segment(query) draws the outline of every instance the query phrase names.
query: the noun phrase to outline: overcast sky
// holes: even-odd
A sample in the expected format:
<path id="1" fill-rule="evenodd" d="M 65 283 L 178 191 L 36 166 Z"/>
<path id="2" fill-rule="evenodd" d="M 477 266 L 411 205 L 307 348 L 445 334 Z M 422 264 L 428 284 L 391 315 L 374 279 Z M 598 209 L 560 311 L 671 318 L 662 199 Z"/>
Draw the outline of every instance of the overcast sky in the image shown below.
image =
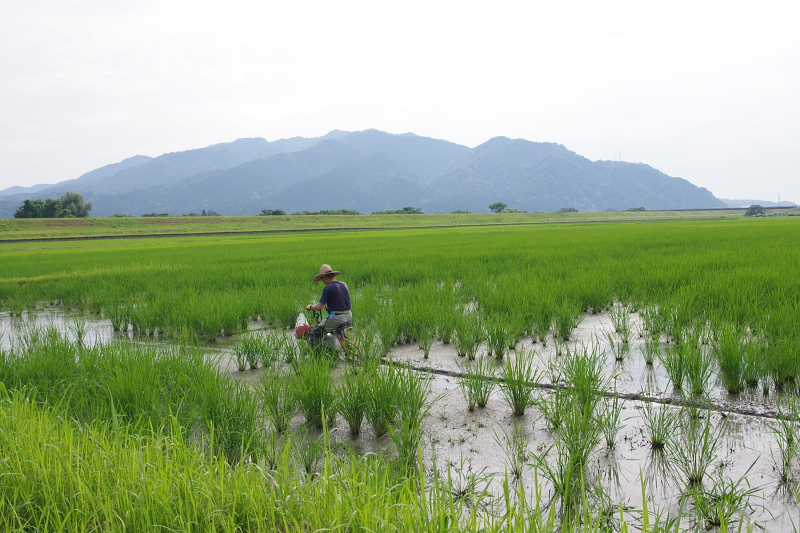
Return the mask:
<path id="1" fill-rule="evenodd" d="M 58 182 L 137 154 L 153 156 L 248 137 L 318 137 L 333 129 L 353 131 L 374 128 L 393 133 L 411 132 L 474 147 L 497 135 L 558 143 L 588 158 L 642 162 L 707 188 L 718 197 L 800 201 L 800 1 L 735 2 L 541 1 L 255 2 L 56 0 L 0 1 L 0 187 Z"/>

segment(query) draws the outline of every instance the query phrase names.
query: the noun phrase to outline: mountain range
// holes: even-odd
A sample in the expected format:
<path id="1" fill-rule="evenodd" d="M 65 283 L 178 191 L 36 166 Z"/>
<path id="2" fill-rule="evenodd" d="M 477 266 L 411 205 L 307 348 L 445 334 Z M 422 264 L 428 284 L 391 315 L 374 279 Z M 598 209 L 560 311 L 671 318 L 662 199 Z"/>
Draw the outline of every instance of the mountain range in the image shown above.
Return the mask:
<path id="1" fill-rule="evenodd" d="M 652 210 L 726 207 L 707 190 L 678 177 L 671 177 L 645 164 L 614 161 L 591 161 L 558 144 L 496 137 L 474 148 L 410 133 L 395 135 L 372 129 L 358 132 L 333 131 L 317 139 L 297 137 L 270 142 L 260 138 L 247 138 L 188 151 L 168 153 L 154 158 L 138 155 L 88 172 L 79 177 L 52 185 L 37 185 L 31 188 L 13 187 L 0 192 L 0 216 L 10 217 L 24 199 L 56 198 L 68 191 L 81 193 L 94 207 L 92 215 L 163 213 L 178 215 L 212 210 L 223 215 L 252 215 L 266 209 L 290 212 L 348 209 L 366 213 L 412 206 L 429 213 L 462 210 L 487 213 L 489 203 L 503 201 L 511 208 L 530 211 L 554 211 L 567 206 L 583 211 L 606 211 L 642 207 Z"/>

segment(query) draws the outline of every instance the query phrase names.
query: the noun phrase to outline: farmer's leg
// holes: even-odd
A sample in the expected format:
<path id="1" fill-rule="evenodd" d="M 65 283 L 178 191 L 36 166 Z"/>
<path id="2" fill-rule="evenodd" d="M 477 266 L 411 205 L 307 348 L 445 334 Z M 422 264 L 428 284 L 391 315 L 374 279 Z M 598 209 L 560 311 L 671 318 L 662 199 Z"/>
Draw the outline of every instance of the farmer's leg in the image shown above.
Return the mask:
<path id="1" fill-rule="evenodd" d="M 352 314 L 348 312 L 349 313 L 338 314 L 330 317 L 325 320 L 325 324 L 324 328 L 326 332 L 331 332 L 335 330 L 340 326 L 352 321 Z"/>

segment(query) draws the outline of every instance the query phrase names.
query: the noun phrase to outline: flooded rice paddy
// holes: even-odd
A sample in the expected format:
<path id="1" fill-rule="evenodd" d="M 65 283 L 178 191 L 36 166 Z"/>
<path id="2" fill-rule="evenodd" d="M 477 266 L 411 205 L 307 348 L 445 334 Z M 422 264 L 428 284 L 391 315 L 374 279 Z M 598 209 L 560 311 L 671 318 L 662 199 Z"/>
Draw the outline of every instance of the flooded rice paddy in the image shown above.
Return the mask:
<path id="1" fill-rule="evenodd" d="M 610 447 L 602 440 L 591 455 L 586 471 L 592 486 L 599 486 L 616 508 L 643 509 L 643 489 L 651 512 L 676 516 L 691 505 L 681 498 L 687 486 L 665 450 L 652 449 L 643 418 L 643 410 L 650 404 L 680 413 L 683 397 L 673 389 L 667 373 L 657 360 L 653 366 L 645 363 L 643 338 L 632 338 L 630 352 L 617 362 L 603 333 L 614 329 L 607 313 L 586 314 L 567 343 L 558 345 L 550 339 L 546 345 L 524 337 L 506 357 L 512 360 L 521 350 L 534 351 L 535 364 L 541 377 L 534 395 L 547 402 L 562 383 L 551 383 L 549 370 L 567 348 L 598 350 L 605 355 L 606 402 L 616 393 L 622 400 L 620 428 Z M 415 343 L 396 345 L 388 355 L 395 362 L 406 363 L 432 380 L 423 443 L 423 461 L 426 468 L 449 468 L 466 485 L 473 481 L 495 493 L 500 493 L 499 475 L 511 471 L 510 443 L 515 435 L 524 442 L 525 461 L 518 481 L 532 494 L 533 487 L 541 486 L 543 504 L 550 500 L 553 486 L 533 465 L 537 456 L 547 463 L 555 455 L 553 431 L 542 411 L 532 404 L 522 416 L 514 416 L 499 388 L 493 389 L 486 407 L 469 410 L 460 385 L 467 361 L 450 345 L 436 341 L 427 359 Z M 800 509 L 793 481 L 783 482 L 775 465 L 779 455 L 775 429 L 780 406 L 787 400 L 784 393 L 753 388 L 732 396 L 714 379 L 710 380 L 705 408 L 699 410 L 700 424 L 708 424 L 721 434 L 706 481 L 708 485 L 716 479 L 751 491 L 751 496 L 739 511 L 758 529 L 769 531 L 796 531 L 800 524 Z M 0 313 L 0 348 L 8 350 L 32 327 L 54 327 L 72 339 L 80 339 L 84 346 L 112 342 L 174 343 L 173 337 L 143 336 L 130 332 L 114 332 L 108 320 L 52 306 L 17 318 Z M 360 453 L 394 453 L 389 437 L 376 438 L 368 424 L 360 436 L 351 437 L 346 423 L 338 418 L 331 435 L 338 444 L 356 449 Z M 223 337 L 205 345 L 208 355 L 219 361 L 220 370 L 238 379 L 257 382 L 260 370 L 239 371 L 233 355 L 234 337 Z M 477 356 L 491 365 L 502 366 L 480 350 Z M 300 431 L 304 422 L 299 415 L 292 422 L 293 430 Z M 263 324 L 253 321 L 249 329 L 265 329 Z M 635 512 L 628 516 L 636 524 Z"/>

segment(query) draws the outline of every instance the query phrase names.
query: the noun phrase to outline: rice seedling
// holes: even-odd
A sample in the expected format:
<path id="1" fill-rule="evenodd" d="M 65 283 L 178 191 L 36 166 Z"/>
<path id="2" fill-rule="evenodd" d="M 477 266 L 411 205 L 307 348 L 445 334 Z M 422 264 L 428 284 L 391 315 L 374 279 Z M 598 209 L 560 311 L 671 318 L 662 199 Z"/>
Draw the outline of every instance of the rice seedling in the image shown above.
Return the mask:
<path id="1" fill-rule="evenodd" d="M 680 423 L 679 413 L 670 409 L 667 405 L 648 402 L 644 402 L 640 410 L 643 422 L 643 432 L 650 443 L 650 447 L 654 449 L 663 449 L 671 435 L 673 435 Z"/>
<path id="2" fill-rule="evenodd" d="M 484 358 L 479 358 L 472 364 L 462 365 L 460 368 L 463 375 L 459 380 L 459 384 L 468 406 L 468 411 L 473 411 L 476 405 L 482 408 L 486 406 L 490 396 L 497 384 L 494 367 L 487 363 Z"/>
<path id="3" fill-rule="evenodd" d="M 365 415 L 367 420 L 373 428 L 377 438 L 385 436 L 399 415 L 399 409 L 400 397 L 403 393 L 401 386 L 401 377 L 395 365 L 390 363 L 384 366 L 373 366 L 365 370 L 368 394 Z"/>
<path id="4" fill-rule="evenodd" d="M 747 338 L 744 347 L 742 377 L 743 380 L 748 387 L 757 387 L 759 383 L 765 376 L 764 353 L 766 349 L 764 340 L 760 337 L 754 336 Z"/>
<path id="5" fill-rule="evenodd" d="M 603 335 L 607 344 L 608 344 L 614 357 L 617 362 L 624 361 L 624 360 L 630 351 L 630 346 L 628 342 L 625 342 L 621 339 L 617 339 L 614 333 L 604 330 Z"/>
<path id="6" fill-rule="evenodd" d="M 477 352 L 485 337 L 484 329 L 479 314 L 475 313 L 469 313 L 460 318 L 457 323 L 452 340 L 453 345 L 460 357 L 466 356 L 470 361 L 475 360 Z"/>
<path id="7" fill-rule="evenodd" d="M 673 344 L 668 346 L 661 352 L 660 362 L 667 374 L 674 388 L 678 390 L 682 390 L 684 385 L 684 381 L 687 371 L 686 351 L 682 345 Z"/>
<path id="8" fill-rule="evenodd" d="M 615 446 L 617 434 L 624 426 L 621 419 L 621 415 L 624 402 L 620 400 L 616 392 L 611 400 L 607 400 L 603 403 L 598 411 L 598 424 L 600 425 L 607 449 Z"/>
<path id="9" fill-rule="evenodd" d="M 502 379 L 499 384 L 500 389 L 506 401 L 511 408 L 514 416 L 523 416 L 526 408 L 534 403 L 535 387 L 540 378 L 539 371 L 535 368 L 534 361 L 535 352 L 530 352 L 523 349 L 518 351 L 514 358 L 509 358 L 500 373 Z"/>
<path id="10" fill-rule="evenodd" d="M 709 384 L 714 372 L 712 355 L 699 344 L 695 343 L 690 340 L 686 340 L 679 345 L 679 349 L 683 350 L 686 372 L 685 378 L 688 383 L 691 394 L 697 397 L 707 395 L 709 390 Z"/>
<path id="11" fill-rule="evenodd" d="M 720 472 L 712 478 L 712 484 L 709 488 L 699 485 L 691 486 L 681 497 L 681 504 L 685 501 L 691 502 L 696 514 L 698 523 L 706 530 L 732 531 L 737 524 L 742 528 L 748 520 L 748 514 L 755 510 L 749 501 L 760 491 L 760 487 L 752 487 L 747 477 L 755 464 L 755 461 L 738 480 L 725 480 Z"/>
<path id="12" fill-rule="evenodd" d="M 349 425 L 351 435 L 360 435 L 362 423 L 364 419 L 367 406 L 368 398 L 367 379 L 365 373 L 361 372 L 356 373 L 352 372 L 345 372 L 342 376 L 340 383 L 336 390 L 337 403 L 338 411 Z"/>
<path id="13" fill-rule="evenodd" d="M 580 397 L 574 394 L 569 394 L 565 410 L 562 416 L 561 425 L 556 434 L 556 442 L 561 452 L 569 457 L 569 461 L 581 472 L 589 462 L 590 458 L 600 441 L 607 420 L 598 418 L 593 406 L 582 402 Z"/>
<path id="14" fill-rule="evenodd" d="M 426 402 L 430 391 L 431 381 L 430 376 L 420 376 L 410 367 L 397 368 L 398 384 L 397 410 L 399 414 L 399 418 L 394 425 L 389 427 L 390 435 L 398 451 L 400 462 L 408 469 L 416 465 L 419 448 L 423 433 L 423 423 L 431 406 Z"/>
<path id="15" fill-rule="evenodd" d="M 515 324 L 511 316 L 507 314 L 501 314 L 494 319 L 487 321 L 486 332 L 487 354 L 499 361 L 504 359 L 507 350 L 512 349 L 516 344 Z"/>
<path id="16" fill-rule="evenodd" d="M 676 471 L 687 483 L 691 488 L 701 485 L 709 467 L 713 464 L 725 427 L 724 420 L 715 426 L 712 420 L 712 412 L 707 410 L 704 422 L 700 421 L 693 422 L 674 433 L 668 438 L 666 448 L 673 461 L 673 465 Z"/>
<path id="17" fill-rule="evenodd" d="M 601 397 L 599 392 L 606 389 L 614 376 L 604 374 L 604 355 L 597 344 L 589 346 L 583 344 L 567 351 L 566 355 L 560 362 L 565 382 L 568 389 L 578 400 L 582 409 L 593 413 Z"/>
<path id="18" fill-rule="evenodd" d="M 772 460 L 780 482 L 785 483 L 793 479 L 793 465 L 800 454 L 800 440 L 798 436 L 798 410 L 797 399 L 792 395 L 788 395 L 785 408 L 777 404 L 779 415 L 773 421 L 766 424 L 774 436 L 778 450 L 778 457 L 771 449 Z"/>
<path id="19" fill-rule="evenodd" d="M 305 430 L 302 435 L 291 439 L 291 446 L 292 454 L 295 460 L 307 475 L 315 474 L 321 461 L 326 453 L 326 442 L 325 438 L 313 435 L 309 435 L 308 430 Z"/>
<path id="20" fill-rule="evenodd" d="M 657 306 L 647 306 L 642 309 L 640 313 L 642 321 L 641 331 L 643 336 L 652 341 L 658 342 L 665 328 L 663 318 Z"/>
<path id="21" fill-rule="evenodd" d="M 328 425 L 332 425 L 336 415 L 335 406 L 335 395 L 331 373 L 331 365 L 329 359 L 314 356 L 301 358 L 297 366 L 296 375 L 292 382 L 294 388 L 293 393 L 301 413 L 309 424 L 319 428 L 323 427 L 323 423 L 327 421 Z"/>
<path id="22" fill-rule="evenodd" d="M 615 330 L 621 337 L 624 335 L 629 336 L 632 328 L 632 318 L 630 309 L 622 304 L 610 306 L 608 310 L 608 315 L 611 320 Z"/>
<path id="23" fill-rule="evenodd" d="M 556 308 L 555 317 L 555 328 L 557 336 L 564 341 L 568 341 L 570 338 L 574 329 L 576 328 L 580 321 L 581 310 L 576 305 L 568 301 L 566 301 Z"/>
<path id="24" fill-rule="evenodd" d="M 289 429 L 291 421 L 297 411 L 297 405 L 294 394 L 295 388 L 292 382 L 295 374 L 289 374 L 283 369 L 265 369 L 261 376 L 258 391 L 261 398 L 269 420 L 274 430 L 278 433 L 283 433 Z"/>
<path id="25" fill-rule="evenodd" d="M 570 393 L 565 389 L 558 387 L 550 393 L 546 393 L 537 399 L 536 406 L 541 413 L 550 429 L 557 430 L 561 427 L 564 414 L 570 400 Z"/>
<path id="26" fill-rule="evenodd" d="M 436 337 L 436 327 L 435 320 L 432 316 L 430 320 L 419 323 L 414 331 L 414 336 L 420 349 L 423 350 L 423 355 L 426 360 L 429 356 L 432 345 Z"/>
<path id="27" fill-rule="evenodd" d="M 506 457 L 506 465 L 514 480 L 519 480 L 522 476 L 524 467 L 528 464 L 531 454 L 529 440 L 529 436 L 525 434 L 520 424 L 514 423 L 513 429 L 511 434 L 504 432 L 501 438 L 495 430 L 494 435 L 494 440 L 502 449 Z"/>
<path id="28" fill-rule="evenodd" d="M 652 367 L 655 360 L 660 359 L 662 354 L 662 347 L 659 341 L 649 337 L 646 338 L 642 352 L 645 362 L 648 367 Z"/>
<path id="29" fill-rule="evenodd" d="M 745 357 L 745 335 L 744 331 L 726 322 L 717 326 L 715 330 L 715 338 L 712 344 L 712 352 L 720 368 L 720 377 L 726 390 L 732 394 L 738 394 L 742 389 L 744 385 Z"/>
<path id="30" fill-rule="evenodd" d="M 538 339 L 545 347 L 547 342 L 547 337 L 553 325 L 554 319 L 554 313 L 548 303 L 540 301 L 535 304 L 532 312 L 531 335 L 534 342 Z"/>

